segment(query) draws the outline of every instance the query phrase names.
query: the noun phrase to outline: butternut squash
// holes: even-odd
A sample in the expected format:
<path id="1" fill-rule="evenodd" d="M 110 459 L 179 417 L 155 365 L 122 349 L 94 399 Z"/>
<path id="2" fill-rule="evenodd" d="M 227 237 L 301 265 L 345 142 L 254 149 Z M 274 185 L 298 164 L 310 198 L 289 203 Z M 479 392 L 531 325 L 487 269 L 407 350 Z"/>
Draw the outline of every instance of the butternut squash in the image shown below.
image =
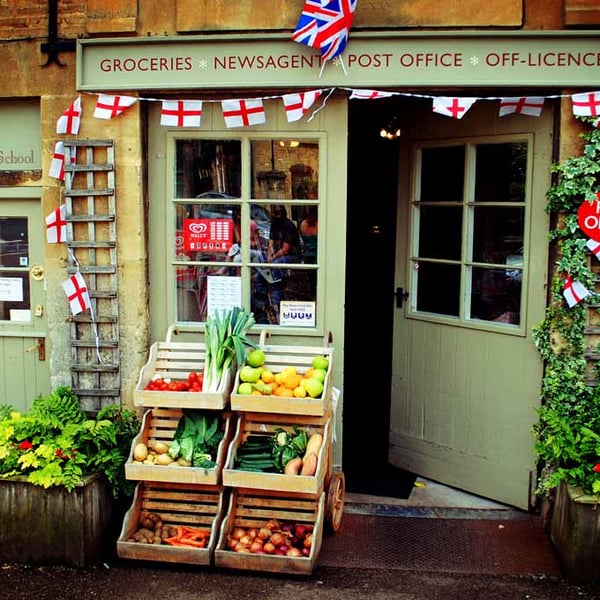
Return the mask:
<path id="1" fill-rule="evenodd" d="M 314 476 L 317 470 L 318 458 L 317 454 L 313 452 L 309 453 L 302 460 L 302 467 L 299 475 L 310 476 Z"/>
<path id="2" fill-rule="evenodd" d="M 304 456 L 306 457 L 311 453 L 318 454 L 320 449 L 323 442 L 323 436 L 319 433 L 313 433 L 308 439 Z"/>
<path id="3" fill-rule="evenodd" d="M 288 461 L 285 466 L 284 471 L 285 475 L 298 475 L 303 464 L 303 458 L 297 457 Z"/>

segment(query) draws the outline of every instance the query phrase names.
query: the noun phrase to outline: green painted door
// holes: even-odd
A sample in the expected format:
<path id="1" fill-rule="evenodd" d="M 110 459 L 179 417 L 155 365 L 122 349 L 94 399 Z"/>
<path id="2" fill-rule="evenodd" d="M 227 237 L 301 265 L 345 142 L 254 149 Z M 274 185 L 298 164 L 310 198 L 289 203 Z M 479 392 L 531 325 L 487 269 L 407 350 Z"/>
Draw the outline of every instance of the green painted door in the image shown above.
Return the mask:
<path id="1" fill-rule="evenodd" d="M 548 231 L 545 194 L 550 182 L 552 110 L 548 106 L 541 117 L 515 116 L 499 117 L 497 103 L 479 102 L 460 120 L 441 117 L 424 108 L 402 128 L 396 274 L 397 301 L 395 311 L 389 460 L 392 464 L 445 484 L 524 509 L 530 506 L 536 477 L 531 426 L 535 422 L 542 376 L 542 363 L 532 340 L 532 327 L 543 318 L 546 294 Z"/>
<path id="2" fill-rule="evenodd" d="M 27 409 L 36 396 L 50 392 L 50 380 L 45 309 L 44 247 L 45 237 L 39 198 L 0 198 L 0 405 L 9 404 L 21 411 Z"/>

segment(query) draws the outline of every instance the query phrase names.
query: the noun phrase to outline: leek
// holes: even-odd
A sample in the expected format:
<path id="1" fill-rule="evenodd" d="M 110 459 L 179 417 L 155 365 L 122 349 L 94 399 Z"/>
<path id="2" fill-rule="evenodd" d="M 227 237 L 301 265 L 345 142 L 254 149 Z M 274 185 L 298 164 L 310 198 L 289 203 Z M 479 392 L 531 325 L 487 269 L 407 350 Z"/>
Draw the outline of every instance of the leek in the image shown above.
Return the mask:
<path id="1" fill-rule="evenodd" d="M 225 380 L 236 365 L 244 363 L 247 347 L 258 348 L 257 344 L 247 337 L 247 333 L 255 323 L 253 314 L 240 307 L 235 307 L 231 310 L 215 311 L 214 316 L 207 317 L 205 329 L 205 340 L 206 352 L 202 392 L 218 392 L 225 383 Z"/>

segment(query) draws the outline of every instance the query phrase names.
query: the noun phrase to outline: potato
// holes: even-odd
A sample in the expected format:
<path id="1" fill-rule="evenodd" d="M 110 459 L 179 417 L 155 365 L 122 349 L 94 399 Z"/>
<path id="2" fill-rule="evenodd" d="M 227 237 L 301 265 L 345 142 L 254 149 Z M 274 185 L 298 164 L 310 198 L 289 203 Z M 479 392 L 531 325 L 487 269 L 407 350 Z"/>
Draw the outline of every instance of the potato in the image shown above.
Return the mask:
<path id="1" fill-rule="evenodd" d="M 154 464 L 159 465 L 165 466 L 169 465 L 173 462 L 173 458 L 168 454 L 159 454 L 155 459 Z"/>
<path id="2" fill-rule="evenodd" d="M 164 442 L 158 441 L 156 441 L 153 445 L 153 450 L 158 454 L 163 454 L 167 453 L 169 449 L 169 445 Z"/>
<path id="3" fill-rule="evenodd" d="M 139 461 L 143 461 L 147 458 L 148 454 L 148 450 L 147 446 L 143 443 L 139 443 L 134 447 L 133 454 L 133 458 Z"/>

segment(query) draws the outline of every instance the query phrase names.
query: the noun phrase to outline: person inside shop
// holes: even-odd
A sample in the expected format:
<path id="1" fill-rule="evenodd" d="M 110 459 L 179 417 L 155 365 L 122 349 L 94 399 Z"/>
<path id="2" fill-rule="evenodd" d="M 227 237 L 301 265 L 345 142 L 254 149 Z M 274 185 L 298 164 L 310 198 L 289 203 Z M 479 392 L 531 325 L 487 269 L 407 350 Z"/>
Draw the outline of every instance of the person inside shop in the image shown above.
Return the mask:
<path id="1" fill-rule="evenodd" d="M 299 262 L 299 253 L 300 237 L 295 224 L 288 217 L 286 209 L 283 205 L 272 205 L 271 210 L 271 222 L 267 255 L 267 262 L 272 263 L 282 264 Z M 293 271 L 282 269 L 273 269 L 273 276 L 278 280 L 272 284 L 271 297 L 276 313 L 279 314 L 280 301 L 293 276 Z"/>
<path id="2" fill-rule="evenodd" d="M 307 210 L 305 218 L 301 221 L 299 229 L 302 251 L 302 262 L 308 264 L 316 264 L 317 260 L 318 219 L 317 216 L 317 207 L 311 205 Z M 308 273 L 312 297 L 314 297 L 316 290 L 316 270 L 312 270 Z"/>

